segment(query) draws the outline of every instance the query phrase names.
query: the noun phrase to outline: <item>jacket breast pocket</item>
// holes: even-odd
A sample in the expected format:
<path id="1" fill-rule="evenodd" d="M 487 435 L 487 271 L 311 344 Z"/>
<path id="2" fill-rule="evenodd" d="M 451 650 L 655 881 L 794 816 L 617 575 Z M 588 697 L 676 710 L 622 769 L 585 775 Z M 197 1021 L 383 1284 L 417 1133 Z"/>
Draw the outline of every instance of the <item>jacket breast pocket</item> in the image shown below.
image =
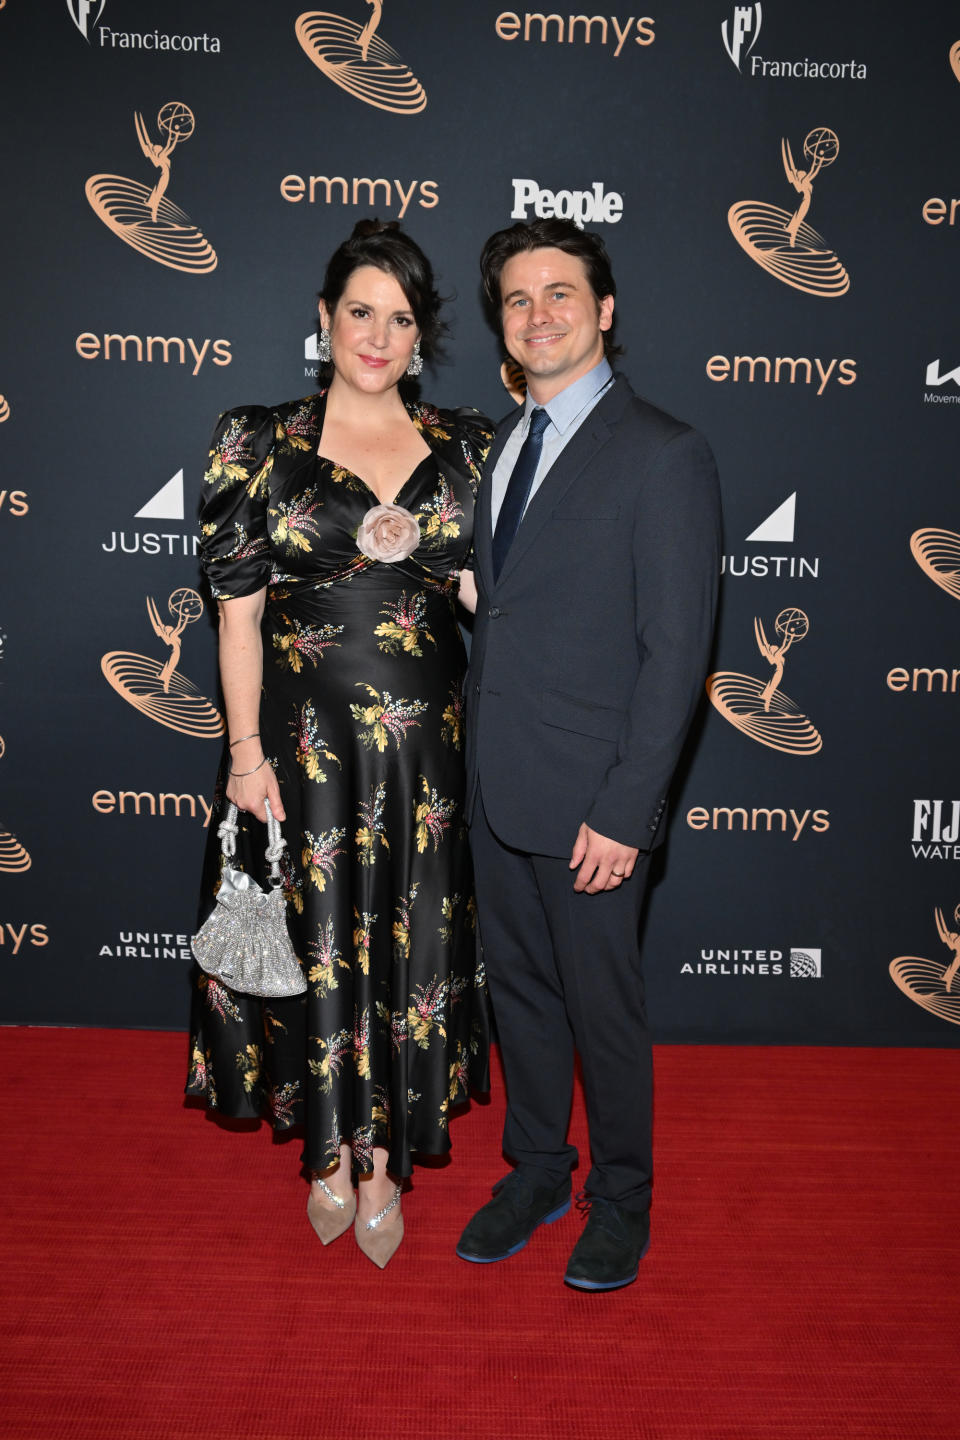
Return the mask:
<path id="1" fill-rule="evenodd" d="M 616 743 L 620 736 L 625 720 L 625 713 L 622 709 L 603 705 L 566 694 L 556 690 L 546 690 L 542 692 L 540 718 L 544 723 L 585 736 Z"/>

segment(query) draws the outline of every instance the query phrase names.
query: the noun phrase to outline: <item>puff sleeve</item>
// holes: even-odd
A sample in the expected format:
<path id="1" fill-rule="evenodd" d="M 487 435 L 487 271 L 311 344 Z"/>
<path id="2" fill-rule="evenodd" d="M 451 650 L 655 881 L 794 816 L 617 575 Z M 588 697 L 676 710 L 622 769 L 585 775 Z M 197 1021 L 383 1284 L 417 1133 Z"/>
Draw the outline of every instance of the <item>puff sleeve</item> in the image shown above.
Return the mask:
<path id="1" fill-rule="evenodd" d="M 465 462 L 474 482 L 473 486 L 475 493 L 479 485 L 483 464 L 491 447 L 494 436 L 495 426 L 487 417 L 477 410 L 469 407 L 461 407 L 452 412 L 456 435 L 459 439 Z"/>
<path id="2" fill-rule="evenodd" d="M 200 510 L 200 562 L 215 599 L 231 599 L 253 594 L 267 585 L 272 567 L 267 528 L 267 509 L 275 441 L 275 417 L 267 407 L 250 407 L 225 412 L 219 419 L 212 439 Z"/>

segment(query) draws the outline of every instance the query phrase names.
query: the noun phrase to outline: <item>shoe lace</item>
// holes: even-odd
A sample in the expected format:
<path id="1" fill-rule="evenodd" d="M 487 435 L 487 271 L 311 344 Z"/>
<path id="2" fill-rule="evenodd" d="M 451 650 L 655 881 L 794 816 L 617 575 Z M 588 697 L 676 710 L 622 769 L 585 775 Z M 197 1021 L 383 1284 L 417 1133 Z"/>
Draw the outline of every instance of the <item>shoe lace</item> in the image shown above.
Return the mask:
<path id="1" fill-rule="evenodd" d="M 576 1195 L 575 1204 L 583 1220 L 610 1233 L 618 1238 L 623 1237 L 623 1223 L 618 1215 L 614 1203 L 603 1197 L 589 1195 L 584 1189 Z"/>

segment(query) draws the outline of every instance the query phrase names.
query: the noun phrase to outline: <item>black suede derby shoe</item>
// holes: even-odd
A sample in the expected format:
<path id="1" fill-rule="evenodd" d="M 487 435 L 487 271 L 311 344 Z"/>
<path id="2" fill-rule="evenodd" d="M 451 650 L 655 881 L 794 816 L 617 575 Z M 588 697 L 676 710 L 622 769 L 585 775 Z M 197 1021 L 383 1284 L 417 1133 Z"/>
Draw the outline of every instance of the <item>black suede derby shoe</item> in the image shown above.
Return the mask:
<path id="1" fill-rule="evenodd" d="M 578 1208 L 589 1211 L 586 1226 L 571 1255 L 564 1281 L 574 1288 L 593 1291 L 611 1290 L 631 1284 L 637 1278 L 639 1263 L 649 1248 L 649 1211 L 631 1211 L 615 1202 L 599 1197 L 578 1197 Z"/>
<path id="2" fill-rule="evenodd" d="M 553 1223 L 569 1211 L 571 1204 L 571 1186 L 569 1178 L 556 1187 L 533 1183 L 514 1171 L 496 1184 L 493 1193 L 494 1198 L 479 1210 L 467 1224 L 456 1247 L 458 1257 L 474 1263 L 489 1263 L 508 1258 L 523 1248 L 539 1225 Z"/>

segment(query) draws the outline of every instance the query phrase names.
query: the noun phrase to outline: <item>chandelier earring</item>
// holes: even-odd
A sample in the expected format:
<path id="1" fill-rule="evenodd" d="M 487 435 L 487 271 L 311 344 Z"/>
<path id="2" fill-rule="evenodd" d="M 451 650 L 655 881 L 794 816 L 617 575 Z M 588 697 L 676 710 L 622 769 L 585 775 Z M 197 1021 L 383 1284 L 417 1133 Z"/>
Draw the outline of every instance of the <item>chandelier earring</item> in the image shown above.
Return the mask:
<path id="1" fill-rule="evenodd" d="M 326 364 L 331 362 L 332 358 L 330 330 L 322 326 L 320 333 L 317 346 L 317 357 L 320 362 Z"/>
<path id="2" fill-rule="evenodd" d="M 412 355 L 405 373 L 409 377 L 417 377 L 422 373 L 423 367 L 423 359 L 420 350 L 420 342 L 418 338 L 413 349 Z"/>

